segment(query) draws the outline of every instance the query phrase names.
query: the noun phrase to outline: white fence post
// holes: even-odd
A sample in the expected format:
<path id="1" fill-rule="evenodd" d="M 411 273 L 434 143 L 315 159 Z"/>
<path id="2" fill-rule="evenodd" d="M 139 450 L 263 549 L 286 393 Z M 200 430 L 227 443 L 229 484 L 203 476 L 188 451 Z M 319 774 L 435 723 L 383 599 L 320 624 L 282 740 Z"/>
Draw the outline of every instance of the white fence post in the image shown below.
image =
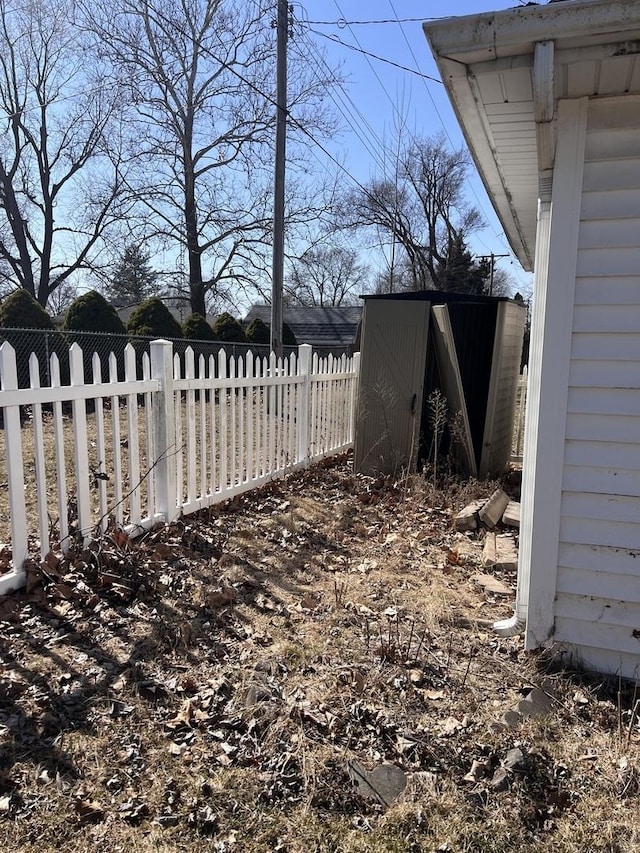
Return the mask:
<path id="1" fill-rule="evenodd" d="M 13 570 L 7 578 L 0 578 L 0 593 L 5 594 L 24 585 L 26 577 L 24 565 L 28 555 L 28 541 L 24 487 L 22 436 L 19 406 L 7 406 L 3 411 L 10 514 L 12 558 Z M 0 375 L 3 390 L 14 390 L 18 388 L 16 359 L 14 349 L 7 341 L 0 346 Z"/>
<path id="2" fill-rule="evenodd" d="M 86 404 L 85 399 L 73 399 L 72 405 L 74 452 L 76 483 L 76 494 L 78 529 L 78 533 L 82 535 L 83 544 L 87 545 L 91 538 L 92 522 L 91 499 L 89 481 L 89 465 L 87 427 Z M 69 350 L 70 386 L 85 386 L 83 351 L 77 343 L 73 343 Z"/>
<path id="3" fill-rule="evenodd" d="M 311 437 L 310 433 L 311 421 L 310 415 L 311 403 L 311 388 L 312 346 L 307 344 L 298 346 L 298 375 L 304 380 L 299 384 L 298 409 L 298 436 L 297 461 L 301 463 L 306 467 L 309 463 L 310 459 Z"/>
<path id="4" fill-rule="evenodd" d="M 171 342 L 164 340 L 155 340 L 150 344 L 151 360 L 151 377 L 160 381 L 160 389 L 152 394 L 154 433 L 153 446 L 158 457 L 150 462 L 153 467 L 154 492 L 156 503 L 156 511 L 164 517 L 166 523 L 172 522 L 179 515 L 176 500 L 177 489 L 176 478 L 176 443 L 174 393 L 173 351 Z"/>
<path id="5" fill-rule="evenodd" d="M 40 540 L 40 554 L 43 560 L 50 549 L 49 536 L 49 521 L 47 507 L 46 469 L 45 463 L 42 409 L 42 404 L 34 403 L 32 407 L 33 434 L 37 492 L 38 519 Z M 29 359 L 30 388 L 35 389 L 40 389 L 40 366 L 36 354 L 32 352 Z"/>
<path id="6" fill-rule="evenodd" d="M 360 352 L 353 354 L 352 363 L 352 369 L 355 375 L 352 380 L 351 395 L 351 405 L 349 429 L 349 436 L 348 441 L 352 443 L 355 441 L 355 434 L 357 419 L 358 392 L 360 376 Z"/>

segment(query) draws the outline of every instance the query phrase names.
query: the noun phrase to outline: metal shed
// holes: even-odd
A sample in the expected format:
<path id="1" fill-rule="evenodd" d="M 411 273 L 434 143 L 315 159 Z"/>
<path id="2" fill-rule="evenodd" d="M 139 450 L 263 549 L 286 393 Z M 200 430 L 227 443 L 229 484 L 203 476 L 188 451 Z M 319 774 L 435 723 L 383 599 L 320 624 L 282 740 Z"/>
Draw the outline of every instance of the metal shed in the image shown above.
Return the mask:
<path id="1" fill-rule="evenodd" d="M 359 388 L 355 440 L 355 467 L 362 472 L 396 473 L 406 467 L 421 467 L 434 445 L 431 410 L 433 392 L 440 391 L 447 400 L 448 422 L 457 415 L 461 461 L 466 473 L 485 477 L 501 472 L 510 457 L 513 421 L 526 312 L 522 304 L 508 299 L 431 291 L 364 297 Z"/>

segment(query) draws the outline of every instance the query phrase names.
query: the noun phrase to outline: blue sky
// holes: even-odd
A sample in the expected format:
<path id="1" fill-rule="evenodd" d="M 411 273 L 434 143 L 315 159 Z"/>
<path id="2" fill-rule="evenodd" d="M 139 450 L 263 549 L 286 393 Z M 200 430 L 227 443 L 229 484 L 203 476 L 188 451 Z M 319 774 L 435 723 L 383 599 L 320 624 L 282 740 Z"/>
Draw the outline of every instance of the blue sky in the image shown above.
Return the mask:
<path id="1" fill-rule="evenodd" d="M 379 170 L 374 158 L 379 157 L 380 141 L 393 139 L 395 123 L 401 115 L 412 133 L 430 135 L 444 131 L 454 148 L 464 144 L 457 122 L 442 84 L 422 77 L 412 71 L 438 79 L 438 73 L 420 21 L 454 15 L 463 15 L 510 8 L 523 4 L 517 0 L 457 0 L 447 3 L 429 0 L 305 0 L 294 5 L 295 18 L 300 23 L 308 21 L 305 38 L 325 48 L 330 65 L 340 64 L 345 81 L 344 96 L 338 94 L 336 98 L 349 120 L 342 118 L 346 130 L 332 148 L 332 153 L 343 157 L 345 167 L 358 181 L 365 181 Z M 475 254 L 505 254 L 511 251 L 481 182 L 472 166 L 467 194 L 469 201 L 481 209 L 488 226 L 470 240 L 470 247 Z M 531 290 L 532 276 L 524 272 L 511 252 L 511 257 L 499 260 L 499 265 L 513 276 L 517 289 Z M 360 49 L 410 69 L 405 71 L 385 62 L 364 55 Z"/>

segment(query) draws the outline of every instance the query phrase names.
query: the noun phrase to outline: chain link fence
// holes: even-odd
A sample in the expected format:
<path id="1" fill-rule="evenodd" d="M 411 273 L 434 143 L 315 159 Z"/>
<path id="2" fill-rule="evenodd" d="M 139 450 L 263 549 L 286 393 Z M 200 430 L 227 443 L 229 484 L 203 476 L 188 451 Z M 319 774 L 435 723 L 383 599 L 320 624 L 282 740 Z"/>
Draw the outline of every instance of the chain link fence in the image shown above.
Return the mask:
<path id="1" fill-rule="evenodd" d="M 18 388 L 27 388 L 31 386 L 29 363 L 32 352 L 37 357 L 40 386 L 51 386 L 51 356 L 55 353 L 59 360 L 61 385 L 69 382 L 69 348 L 74 342 L 80 346 L 84 355 L 85 383 L 93 382 L 92 356 L 96 352 L 100 360 L 102 381 L 109 381 L 109 359 L 111 352 L 116 356 L 117 380 L 124 380 L 124 356 L 126 345 L 131 343 L 136 353 L 137 372 L 140 376 L 143 353 L 150 353 L 150 343 L 158 337 L 135 336 L 98 332 L 77 332 L 35 329 L 0 328 L 0 344 L 7 340 L 15 350 L 18 369 Z M 171 340 L 175 353 L 179 355 L 183 363 L 186 348 L 193 347 L 197 375 L 200 355 L 207 361 L 211 355 L 217 361 L 219 350 L 224 349 L 228 359 L 243 357 L 250 353 L 257 357 L 269 357 L 269 346 L 258 344 L 202 341 L 180 338 Z M 334 348 L 320 348 L 313 348 L 321 357 L 329 354 L 340 355 Z M 297 347 L 284 347 L 284 356 L 296 351 Z"/>

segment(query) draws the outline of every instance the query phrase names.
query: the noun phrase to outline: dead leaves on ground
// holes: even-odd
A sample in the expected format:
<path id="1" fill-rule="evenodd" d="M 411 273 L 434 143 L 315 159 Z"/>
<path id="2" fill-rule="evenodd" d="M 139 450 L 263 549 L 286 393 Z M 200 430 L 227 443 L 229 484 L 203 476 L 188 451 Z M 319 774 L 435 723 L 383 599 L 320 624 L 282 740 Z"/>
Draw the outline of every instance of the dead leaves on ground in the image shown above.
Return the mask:
<path id="1" fill-rule="evenodd" d="M 0 776 L 0 818 L 27 838 L 49 807 L 79 836 L 104 839 L 129 828 L 180 834 L 197 846 L 201 837 L 214 837 L 221 850 L 247 843 L 246 813 L 269 822 L 298 808 L 315 810 L 324 820 L 348 814 L 359 831 L 370 831 L 381 813 L 428 779 L 431 798 L 452 783 L 473 806 L 531 803 L 526 832 L 550 831 L 579 795 L 564 796 L 567 778 L 578 793 L 584 769 L 601 764 L 601 757 L 584 749 L 564 774 L 551 756 L 528 749 L 526 768 L 509 767 L 507 757 L 518 736 L 504 727 L 487 732 L 491 703 L 507 708 L 519 662 L 519 641 L 497 640 L 480 628 L 477 616 L 493 606 L 471 578 L 478 571 L 480 551 L 472 540 L 451 531 L 451 509 L 438 503 L 432 492 L 409 500 L 397 483 L 354 476 L 344 461 L 297 476 L 132 541 L 121 531 L 109 529 L 95 545 L 27 563 L 28 587 L 25 594 L 0 599 L 4 667 L 0 671 L 0 748 L 11 758 L 6 776 Z M 573 690 L 569 705 L 586 726 L 610 725 L 616 711 L 587 692 Z M 633 762 L 612 769 L 619 798 L 633 798 L 640 778 Z M 637 721 L 629 714 L 623 720 L 634 736 Z M 465 628 L 455 623 L 454 612 L 465 612 Z"/>

